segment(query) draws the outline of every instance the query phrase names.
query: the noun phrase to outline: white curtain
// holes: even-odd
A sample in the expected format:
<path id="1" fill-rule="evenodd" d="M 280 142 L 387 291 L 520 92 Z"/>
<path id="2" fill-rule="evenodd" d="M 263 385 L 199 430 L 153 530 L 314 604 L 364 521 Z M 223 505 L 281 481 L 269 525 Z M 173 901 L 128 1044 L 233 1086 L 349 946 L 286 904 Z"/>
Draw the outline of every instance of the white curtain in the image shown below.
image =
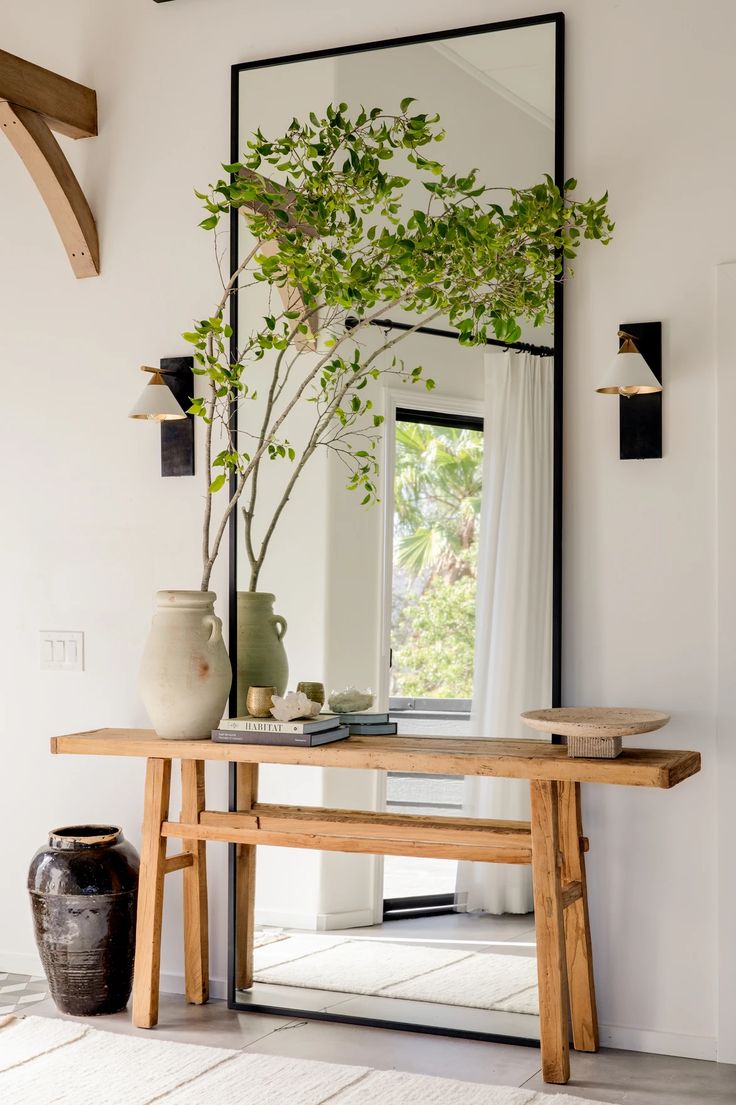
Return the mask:
<path id="1" fill-rule="evenodd" d="M 553 360 L 520 353 L 488 354 L 485 359 L 484 469 L 479 551 L 474 695 L 471 730 L 474 736 L 518 738 L 534 736 L 518 718 L 522 711 L 551 705 L 553 505 Z M 533 909 L 531 868 L 521 866 L 460 862 L 456 890 L 469 909 L 494 913 L 527 913 Z M 466 777 L 464 803 L 467 814 L 488 819 L 529 819 L 528 782 L 516 780 Z"/>

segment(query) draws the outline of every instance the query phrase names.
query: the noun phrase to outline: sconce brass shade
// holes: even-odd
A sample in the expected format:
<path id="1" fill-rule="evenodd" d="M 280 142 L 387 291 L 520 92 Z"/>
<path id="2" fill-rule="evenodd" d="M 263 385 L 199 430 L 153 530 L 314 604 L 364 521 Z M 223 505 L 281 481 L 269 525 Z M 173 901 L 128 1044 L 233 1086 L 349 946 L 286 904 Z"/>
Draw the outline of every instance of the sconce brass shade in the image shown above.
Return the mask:
<path id="1" fill-rule="evenodd" d="M 618 352 L 610 366 L 609 371 L 602 385 L 596 388 L 597 393 L 623 396 L 628 398 L 637 395 L 658 393 L 662 391 L 662 386 L 639 351 L 632 337 L 624 331 L 619 331 L 619 336 L 624 339 Z"/>
<path id="2" fill-rule="evenodd" d="M 151 420 L 160 422 L 184 419 L 188 417 L 166 382 L 159 369 L 141 365 L 141 370 L 151 374 L 151 379 L 145 387 L 130 412 L 129 417 L 135 419 Z"/>

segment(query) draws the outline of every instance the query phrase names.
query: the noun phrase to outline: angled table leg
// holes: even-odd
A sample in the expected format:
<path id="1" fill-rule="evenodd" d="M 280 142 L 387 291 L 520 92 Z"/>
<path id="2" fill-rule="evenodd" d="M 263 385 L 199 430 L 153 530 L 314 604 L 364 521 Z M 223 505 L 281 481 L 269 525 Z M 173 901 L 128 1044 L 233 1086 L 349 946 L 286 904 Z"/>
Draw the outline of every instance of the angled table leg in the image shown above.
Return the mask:
<path id="1" fill-rule="evenodd" d="M 540 1029 L 543 1079 L 546 1083 L 565 1084 L 570 1074 L 569 1058 L 568 1019 L 569 1007 L 560 862 L 558 807 L 558 784 L 553 781 L 530 781 L 532 858 L 540 1013 Z"/>
<path id="2" fill-rule="evenodd" d="M 249 989 L 253 982 L 254 911 L 255 903 L 256 845 L 236 844 L 236 913 L 235 926 L 236 930 L 235 949 L 235 985 L 237 989 Z M 258 787 L 258 764 L 238 763 L 236 767 L 236 803 L 238 811 L 247 811 L 256 803 Z"/>
<path id="3" fill-rule="evenodd" d="M 171 759 L 147 759 L 139 886 L 137 908 L 136 945 L 133 992 L 133 1023 L 138 1028 L 152 1028 L 158 1021 L 161 934 L 165 870 L 166 840 L 161 834 L 161 825 L 168 817 L 170 793 Z"/>
<path id="4" fill-rule="evenodd" d="M 202 1004 L 208 1001 L 209 988 L 208 902 L 207 897 L 206 841 L 185 840 L 182 847 L 193 855 L 193 865 L 183 871 L 185 984 L 187 1001 L 194 1004 Z M 182 803 L 181 820 L 188 824 L 197 824 L 201 813 L 205 808 L 205 762 L 200 760 L 181 760 L 182 784 Z"/>
<path id="5" fill-rule="evenodd" d="M 558 811 L 563 885 L 579 884 L 580 896 L 565 907 L 564 918 L 567 967 L 569 988 L 574 1049 L 593 1052 L 598 1050 L 599 1040 L 587 896 L 585 865 L 582 841 L 581 789 L 579 783 L 558 783 L 559 796 Z"/>

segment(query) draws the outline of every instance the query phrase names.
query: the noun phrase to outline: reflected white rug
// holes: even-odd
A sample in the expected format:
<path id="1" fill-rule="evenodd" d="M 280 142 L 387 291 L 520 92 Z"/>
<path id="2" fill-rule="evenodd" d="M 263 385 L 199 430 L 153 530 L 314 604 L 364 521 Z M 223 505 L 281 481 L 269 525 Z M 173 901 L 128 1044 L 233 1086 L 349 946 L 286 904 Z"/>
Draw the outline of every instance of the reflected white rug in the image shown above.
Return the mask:
<path id="1" fill-rule="evenodd" d="M 0 1101 L 9 1105 L 153 1105 L 203 1105 L 322 1105 L 329 1101 L 330 1105 L 408 1105 L 595 1105 L 590 1101 L 571 1096 L 549 1095 L 521 1088 L 482 1085 L 413 1074 L 333 1064 L 176 1043 L 104 1032 L 69 1021 L 32 1017 L 24 1019 L 14 1018 L 0 1030 Z"/>
<path id="2" fill-rule="evenodd" d="M 536 959 L 532 956 L 503 955 L 365 939 L 359 940 L 308 934 L 258 933 L 254 955 L 254 979 L 259 982 L 357 994 L 398 998 L 491 1010 L 539 1015 Z"/>

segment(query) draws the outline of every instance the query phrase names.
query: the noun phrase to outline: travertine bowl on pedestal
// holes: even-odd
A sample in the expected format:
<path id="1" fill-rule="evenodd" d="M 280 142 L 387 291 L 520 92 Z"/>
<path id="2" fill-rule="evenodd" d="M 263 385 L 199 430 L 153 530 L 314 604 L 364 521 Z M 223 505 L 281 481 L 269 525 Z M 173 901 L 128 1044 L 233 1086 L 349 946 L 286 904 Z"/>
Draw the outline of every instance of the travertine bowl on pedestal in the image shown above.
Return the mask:
<path id="1" fill-rule="evenodd" d="M 524 723 L 534 729 L 567 737 L 568 755 L 573 758 L 616 758 L 623 750 L 623 737 L 642 734 L 658 730 L 669 722 L 670 715 L 660 711 L 647 709 L 589 707 L 580 708 L 565 707 L 530 711 L 520 714 Z"/>

